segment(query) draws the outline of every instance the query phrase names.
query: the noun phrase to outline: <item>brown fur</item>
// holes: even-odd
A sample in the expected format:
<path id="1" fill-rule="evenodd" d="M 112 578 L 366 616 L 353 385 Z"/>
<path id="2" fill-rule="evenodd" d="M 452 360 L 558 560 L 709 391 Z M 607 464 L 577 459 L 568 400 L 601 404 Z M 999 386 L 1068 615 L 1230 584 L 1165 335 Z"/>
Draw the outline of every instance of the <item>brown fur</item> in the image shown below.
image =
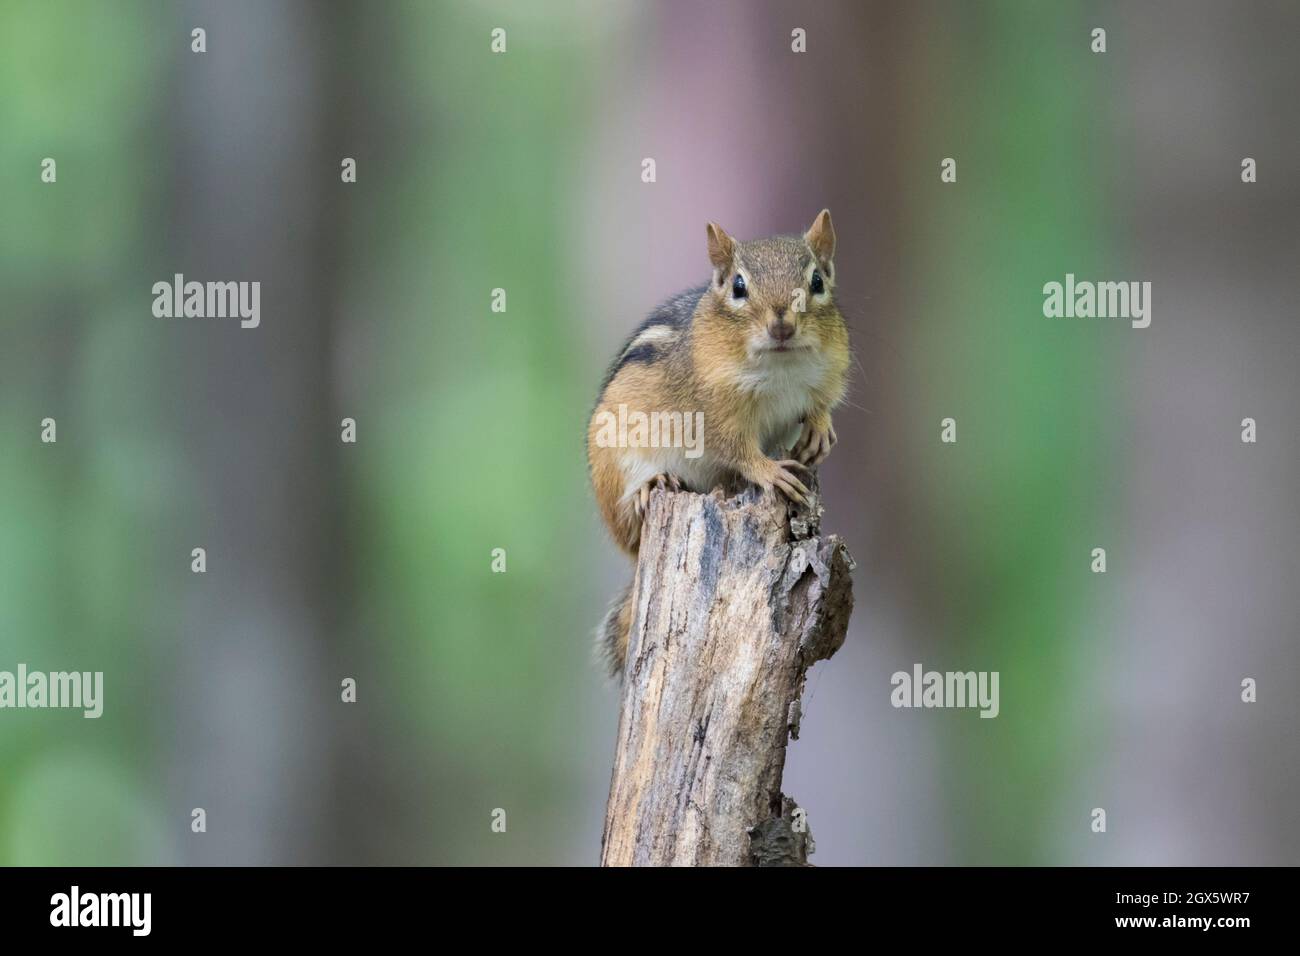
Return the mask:
<path id="1" fill-rule="evenodd" d="M 801 409 L 789 425 L 805 425 L 799 445 L 812 444 L 807 460 L 815 464 L 824 457 L 834 439 L 830 413 L 845 394 L 849 360 L 848 331 L 834 300 L 834 234 L 828 213 L 823 211 L 805 235 L 737 242 L 712 222 L 707 228 L 708 250 L 715 274 L 687 320 L 668 338 L 670 329 L 654 326 L 651 333 L 664 335 L 650 360 L 628 361 L 624 355 L 598 399 L 588 428 L 588 457 L 592 482 L 601 514 L 616 543 L 633 558 L 637 552 L 641 530 L 640 496 L 628 494 L 628 461 L 639 461 L 640 450 L 598 445 L 601 412 L 616 414 L 620 404 L 643 412 L 701 411 L 705 422 L 705 453 L 721 475 L 800 496 L 790 468 L 766 456 L 775 440 L 771 433 L 786 407 Z M 630 587 L 602 624 L 602 641 L 615 673 L 622 671 L 631 619 Z M 810 293 L 805 270 L 815 262 L 831 294 L 819 304 Z M 778 331 L 810 351 L 770 354 L 753 350 L 779 342 Z M 804 367 L 816 368 L 815 379 L 788 386 L 799 394 L 785 394 L 787 369 Z M 733 277 L 740 271 L 747 278 L 748 296 L 737 303 L 731 295 Z M 799 313 L 790 306 L 795 288 L 807 293 L 806 311 Z M 678 475 L 689 490 L 708 493 L 686 474 Z"/>

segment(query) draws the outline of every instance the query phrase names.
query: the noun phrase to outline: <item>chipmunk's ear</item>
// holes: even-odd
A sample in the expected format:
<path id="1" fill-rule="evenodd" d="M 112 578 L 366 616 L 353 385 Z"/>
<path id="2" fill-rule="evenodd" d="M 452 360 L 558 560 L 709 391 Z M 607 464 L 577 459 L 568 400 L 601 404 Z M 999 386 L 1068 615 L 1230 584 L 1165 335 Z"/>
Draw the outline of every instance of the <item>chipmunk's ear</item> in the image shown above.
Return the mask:
<path id="1" fill-rule="evenodd" d="M 805 234 L 805 238 L 813 252 L 822 263 L 830 262 L 834 255 L 836 239 L 829 210 L 823 209 Z"/>
<path id="2" fill-rule="evenodd" d="M 735 242 L 722 227 L 710 221 L 706 227 L 709 257 L 717 273 L 726 273 L 730 268 L 733 262 L 735 249 Z"/>

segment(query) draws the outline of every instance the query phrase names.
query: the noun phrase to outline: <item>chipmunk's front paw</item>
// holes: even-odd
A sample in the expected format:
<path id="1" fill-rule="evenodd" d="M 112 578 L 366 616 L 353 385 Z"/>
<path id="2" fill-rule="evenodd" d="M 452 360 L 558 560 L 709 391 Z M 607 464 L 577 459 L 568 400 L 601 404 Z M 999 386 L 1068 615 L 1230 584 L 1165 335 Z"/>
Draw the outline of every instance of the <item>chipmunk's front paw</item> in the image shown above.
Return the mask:
<path id="1" fill-rule="evenodd" d="M 794 472 L 798 470 L 807 473 L 809 468 L 801 462 L 791 459 L 775 461 L 768 459 L 763 459 L 766 463 L 759 474 L 748 479 L 765 490 L 775 489 L 780 492 L 788 499 L 798 504 L 806 505 L 811 492 Z"/>
<path id="2" fill-rule="evenodd" d="M 651 491 L 657 488 L 675 491 L 683 490 L 681 481 L 677 476 L 665 473 L 661 473 L 652 477 L 642 485 L 633 503 L 634 510 L 638 519 L 643 519 L 648 506 Z"/>
<path id="3" fill-rule="evenodd" d="M 804 505 L 808 504 L 811 493 L 804 483 L 794 474 L 794 470 L 798 470 L 808 474 L 808 468 L 804 463 L 796 460 L 782 460 L 775 462 L 777 469 L 773 482 L 774 486 L 788 498 L 798 504 Z"/>
<path id="4" fill-rule="evenodd" d="M 829 419 L 821 420 L 809 419 L 804 422 L 801 434 L 790 454 L 804 465 L 816 466 L 826 459 L 837 440 L 837 437 Z"/>

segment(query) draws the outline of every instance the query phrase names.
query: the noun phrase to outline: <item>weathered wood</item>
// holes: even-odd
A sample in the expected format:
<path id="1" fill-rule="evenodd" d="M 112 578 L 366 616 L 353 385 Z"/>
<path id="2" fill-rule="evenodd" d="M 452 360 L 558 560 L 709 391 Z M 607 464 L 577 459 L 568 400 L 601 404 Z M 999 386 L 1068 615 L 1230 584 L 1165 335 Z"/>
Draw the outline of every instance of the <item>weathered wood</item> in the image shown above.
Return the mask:
<path id="1" fill-rule="evenodd" d="M 816 494 L 809 509 L 792 507 L 783 498 L 750 490 L 734 498 L 657 490 L 652 494 L 643 529 L 633 597 L 633 615 L 613 773 L 602 842 L 602 865 L 796 865 L 805 863 L 813 845 L 801 810 L 780 792 L 787 742 L 798 737 L 800 702 L 808 668 L 842 646 L 852 605 L 850 556 L 838 536 L 819 537 L 820 507 Z"/>

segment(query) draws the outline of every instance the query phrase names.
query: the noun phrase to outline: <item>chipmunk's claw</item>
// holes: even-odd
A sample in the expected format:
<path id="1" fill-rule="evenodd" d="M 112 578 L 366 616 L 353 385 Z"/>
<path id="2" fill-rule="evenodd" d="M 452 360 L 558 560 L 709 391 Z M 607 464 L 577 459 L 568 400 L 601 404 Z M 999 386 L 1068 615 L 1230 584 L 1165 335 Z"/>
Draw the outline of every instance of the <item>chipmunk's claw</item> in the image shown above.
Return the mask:
<path id="1" fill-rule="evenodd" d="M 792 471 L 799 470 L 810 475 L 810 468 L 800 461 L 790 459 L 775 461 L 776 471 L 772 478 L 772 485 L 792 501 L 801 505 L 808 505 L 811 494 L 810 490 Z"/>
<path id="2" fill-rule="evenodd" d="M 682 490 L 682 482 L 676 475 L 661 473 L 647 480 L 641 487 L 634 501 L 634 508 L 638 519 L 643 519 L 648 508 L 651 491 L 655 489 L 677 491 Z"/>
<path id="3" fill-rule="evenodd" d="M 800 436 L 791 452 L 794 458 L 805 464 L 816 465 L 824 461 L 837 441 L 837 437 L 832 426 L 828 421 L 824 428 L 816 426 L 806 420 Z"/>

